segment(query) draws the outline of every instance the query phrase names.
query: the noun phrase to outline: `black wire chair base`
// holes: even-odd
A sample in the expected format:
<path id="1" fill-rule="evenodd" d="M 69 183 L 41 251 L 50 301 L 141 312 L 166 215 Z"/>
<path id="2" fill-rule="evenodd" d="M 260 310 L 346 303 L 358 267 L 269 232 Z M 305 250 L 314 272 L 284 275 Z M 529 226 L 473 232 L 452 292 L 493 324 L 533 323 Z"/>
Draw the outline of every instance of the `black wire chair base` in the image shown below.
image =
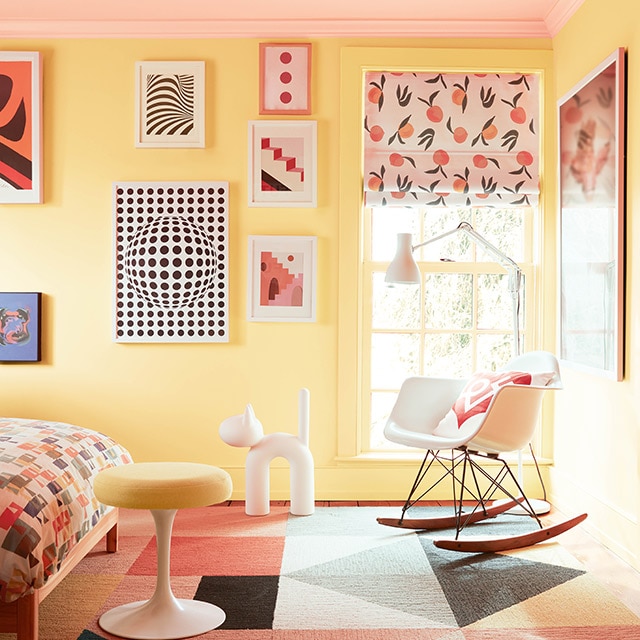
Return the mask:
<path id="1" fill-rule="evenodd" d="M 461 531 L 470 524 L 484 519 L 493 517 L 518 505 L 542 527 L 544 527 L 508 464 L 496 454 L 486 454 L 463 447 L 447 452 L 436 450 L 427 451 L 402 509 L 401 517 L 394 526 L 403 526 L 406 519 L 415 524 L 423 521 L 426 529 L 455 527 L 457 539 Z M 407 511 L 426 498 L 431 491 L 445 481 L 450 481 L 452 486 L 453 506 L 454 513 L 452 517 L 410 519 L 406 518 Z M 438 479 L 430 484 L 426 489 L 422 489 L 432 471 L 439 474 Z M 499 465 L 497 469 L 481 464 L 488 461 L 495 465 Z M 503 503 L 496 505 L 495 501 L 500 498 L 506 499 Z M 429 526 L 430 520 L 435 526 Z"/>
<path id="2" fill-rule="evenodd" d="M 547 526 L 543 525 L 507 463 L 497 455 L 485 454 L 462 447 L 451 451 L 447 457 L 443 452 L 432 450 L 428 451 L 419 469 L 408 497 L 403 506 L 400 518 L 377 518 L 378 523 L 387 526 L 418 530 L 455 529 L 455 537 L 435 539 L 434 545 L 445 550 L 473 553 L 497 553 L 533 545 L 550 539 L 574 527 L 586 519 L 587 513 Z M 538 528 L 528 533 L 503 536 L 459 536 L 463 529 L 471 524 L 494 517 L 511 509 L 517 505 L 538 523 Z M 423 518 L 406 517 L 408 511 L 426 497 L 428 493 L 442 482 L 448 480 L 452 483 L 453 514 L 449 516 L 435 516 Z M 441 473 L 437 480 L 431 483 L 425 491 L 420 488 L 427 483 L 427 476 L 433 468 Z M 507 499 L 495 500 L 503 495 Z M 493 464 L 487 465 L 481 463 L 488 461 Z"/>

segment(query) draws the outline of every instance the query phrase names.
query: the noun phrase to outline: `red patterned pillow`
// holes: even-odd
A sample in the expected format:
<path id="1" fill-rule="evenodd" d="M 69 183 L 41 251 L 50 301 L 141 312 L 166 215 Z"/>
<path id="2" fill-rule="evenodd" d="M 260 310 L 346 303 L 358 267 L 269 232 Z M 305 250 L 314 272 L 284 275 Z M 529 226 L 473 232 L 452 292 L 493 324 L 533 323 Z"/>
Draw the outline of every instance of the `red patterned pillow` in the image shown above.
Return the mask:
<path id="1" fill-rule="evenodd" d="M 511 384 L 522 385 L 545 386 L 555 378 L 555 372 L 543 373 L 533 373 L 513 371 L 504 371 L 500 372 L 476 372 L 467 383 L 451 409 L 440 422 L 433 434 L 448 437 L 458 437 L 466 431 L 471 431 L 475 429 L 486 413 L 493 398 L 501 387 Z"/>

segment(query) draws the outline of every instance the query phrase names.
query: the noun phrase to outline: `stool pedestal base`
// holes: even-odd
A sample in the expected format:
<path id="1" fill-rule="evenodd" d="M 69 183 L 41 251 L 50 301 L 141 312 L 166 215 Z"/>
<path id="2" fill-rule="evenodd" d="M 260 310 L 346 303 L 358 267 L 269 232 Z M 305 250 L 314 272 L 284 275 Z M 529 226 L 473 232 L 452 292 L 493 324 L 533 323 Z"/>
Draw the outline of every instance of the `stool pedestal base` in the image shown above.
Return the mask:
<path id="1" fill-rule="evenodd" d="M 160 602 L 153 598 L 148 601 L 141 601 L 122 605 L 108 611 L 99 618 L 99 626 L 109 633 L 125 638 L 140 640 L 174 640 L 203 634 L 221 625 L 226 617 L 224 611 L 215 605 L 201 601 L 172 598 L 172 602 Z"/>
<path id="2" fill-rule="evenodd" d="M 155 592 L 150 600 L 134 602 L 116 607 L 104 613 L 99 620 L 99 627 L 114 635 L 135 640 L 176 640 L 203 634 L 221 625 L 225 620 L 226 616 L 223 610 L 213 604 L 196 600 L 176 599 L 172 592 L 170 584 L 170 546 L 172 526 L 177 510 L 150 510 L 155 522 L 157 549 L 157 559 L 158 567 Z"/>

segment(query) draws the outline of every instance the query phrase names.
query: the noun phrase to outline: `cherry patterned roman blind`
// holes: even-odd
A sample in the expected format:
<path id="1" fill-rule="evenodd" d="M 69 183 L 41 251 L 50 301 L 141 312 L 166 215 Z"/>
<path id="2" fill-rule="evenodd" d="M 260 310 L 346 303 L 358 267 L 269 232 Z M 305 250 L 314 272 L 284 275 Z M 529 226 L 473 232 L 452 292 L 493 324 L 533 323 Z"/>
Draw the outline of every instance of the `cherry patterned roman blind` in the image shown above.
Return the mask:
<path id="1" fill-rule="evenodd" d="M 482 74 L 397 72 L 365 72 L 364 169 L 365 205 L 370 206 L 402 206 L 425 205 L 453 207 L 482 206 L 508 207 L 535 206 L 538 200 L 540 143 L 539 136 L 539 76 L 535 74 L 491 73 Z"/>

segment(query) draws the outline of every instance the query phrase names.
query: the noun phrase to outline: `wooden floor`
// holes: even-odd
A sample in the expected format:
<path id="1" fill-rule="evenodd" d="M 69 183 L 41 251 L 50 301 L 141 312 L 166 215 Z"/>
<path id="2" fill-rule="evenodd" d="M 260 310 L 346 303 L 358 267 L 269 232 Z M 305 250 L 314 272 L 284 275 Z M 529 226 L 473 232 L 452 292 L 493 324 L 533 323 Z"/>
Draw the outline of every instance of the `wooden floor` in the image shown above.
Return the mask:
<path id="1" fill-rule="evenodd" d="M 640 618 L 640 573 L 633 568 L 598 542 L 579 525 L 554 539 L 561 544 L 570 552 L 621 601 Z M 404 502 L 400 501 L 316 501 L 316 507 L 365 506 L 370 507 L 375 506 L 398 507 L 399 511 Z M 552 508 L 550 513 L 541 518 L 545 522 L 550 523 L 562 520 L 565 516 Z M 421 504 L 427 506 L 431 504 L 439 506 L 450 506 L 451 503 L 441 501 Z M 289 506 L 289 501 L 271 501 L 272 506 Z M 242 501 L 228 501 L 229 505 L 243 505 Z"/>
<path id="2" fill-rule="evenodd" d="M 579 525 L 573 529 L 559 536 L 556 540 L 568 550 L 602 583 L 640 618 L 640 573 L 596 540 Z M 550 518 L 560 519 L 553 511 Z"/>

